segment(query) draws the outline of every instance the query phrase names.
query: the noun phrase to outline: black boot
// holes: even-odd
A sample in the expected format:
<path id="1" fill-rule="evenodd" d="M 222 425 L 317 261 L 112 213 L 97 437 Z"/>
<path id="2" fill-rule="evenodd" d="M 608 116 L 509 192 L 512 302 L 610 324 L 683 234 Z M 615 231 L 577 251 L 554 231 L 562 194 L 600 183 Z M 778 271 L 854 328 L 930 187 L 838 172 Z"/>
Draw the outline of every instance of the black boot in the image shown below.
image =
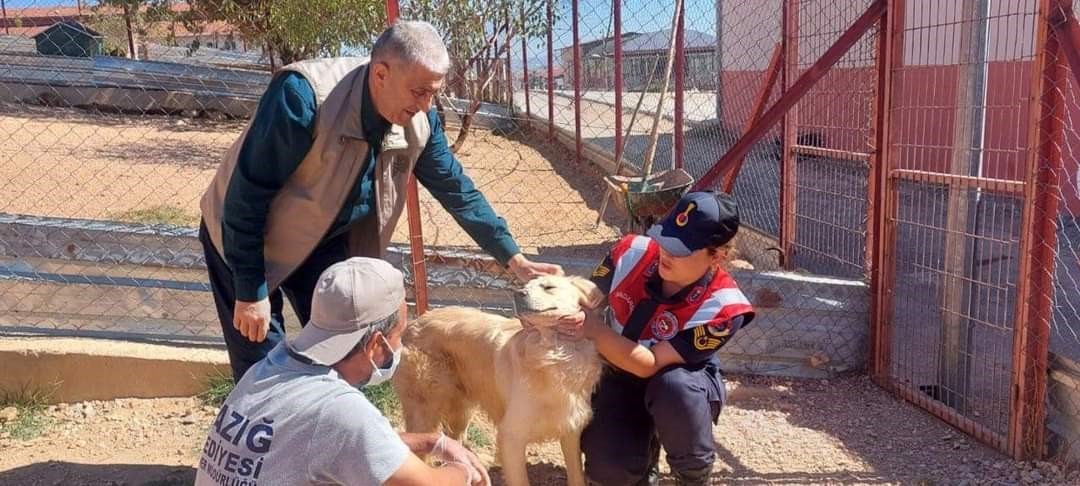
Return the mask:
<path id="1" fill-rule="evenodd" d="M 661 445 L 655 435 L 650 443 L 650 463 L 647 474 L 636 486 L 659 486 L 660 482 L 659 462 Z"/>
<path id="2" fill-rule="evenodd" d="M 704 486 L 710 484 L 710 478 L 712 471 L 712 465 L 699 469 L 679 471 L 673 472 L 679 486 Z"/>
<path id="3" fill-rule="evenodd" d="M 658 464 L 654 463 L 650 467 L 646 477 L 636 484 L 635 486 L 659 486 L 660 482 L 660 477 L 659 468 Z"/>

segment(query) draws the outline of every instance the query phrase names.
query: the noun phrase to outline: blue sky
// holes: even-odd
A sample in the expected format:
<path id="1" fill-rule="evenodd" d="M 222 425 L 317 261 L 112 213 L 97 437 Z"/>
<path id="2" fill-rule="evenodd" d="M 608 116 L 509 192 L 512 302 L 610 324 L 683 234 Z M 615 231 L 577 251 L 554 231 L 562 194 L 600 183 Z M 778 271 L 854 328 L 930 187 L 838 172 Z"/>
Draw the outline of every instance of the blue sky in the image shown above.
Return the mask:
<path id="1" fill-rule="evenodd" d="M 649 32 L 667 29 L 670 25 L 675 2 L 660 0 L 622 0 L 623 31 Z M 580 15 L 579 32 L 582 42 L 604 37 L 609 30 L 612 0 L 579 0 L 579 11 Z M 715 0 L 685 0 L 687 28 L 715 35 Z M 555 50 L 572 44 L 571 15 L 571 0 L 559 0 L 559 6 L 563 13 L 553 29 L 553 35 Z M 76 0 L 4 0 L 9 13 L 14 9 L 30 7 L 62 6 L 76 6 Z M 546 61 L 545 38 L 529 41 L 529 65 L 534 68 L 543 67 Z M 518 68 L 521 64 L 521 47 L 518 39 L 512 52 L 513 63 Z M 84 6 L 97 4 L 97 0 L 83 0 Z"/>

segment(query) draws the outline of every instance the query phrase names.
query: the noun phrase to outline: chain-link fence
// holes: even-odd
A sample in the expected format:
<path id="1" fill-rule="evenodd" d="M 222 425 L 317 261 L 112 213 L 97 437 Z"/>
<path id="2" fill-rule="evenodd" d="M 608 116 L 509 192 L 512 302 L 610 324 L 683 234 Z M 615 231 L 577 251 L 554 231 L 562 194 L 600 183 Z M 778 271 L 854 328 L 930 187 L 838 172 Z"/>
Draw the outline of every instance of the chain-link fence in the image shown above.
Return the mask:
<path id="1" fill-rule="evenodd" d="M 743 217 L 735 276 L 759 311 L 759 318 L 720 351 L 727 370 L 823 377 L 868 366 L 887 387 L 1003 450 L 1020 454 L 1048 419 L 1050 453 L 1076 455 L 1080 426 L 1080 278 L 1076 139 L 1077 79 L 1067 62 L 1078 47 L 1060 1 L 690 0 L 675 2 L 560 0 L 445 2 L 402 0 L 396 4 L 402 18 L 429 20 L 443 32 L 454 62 L 437 104 L 455 155 L 530 257 L 563 265 L 569 273 L 586 275 L 620 235 L 633 229 L 620 188 L 604 180 L 612 173 L 635 177 L 684 171 L 701 187 L 733 191 Z M 296 59 L 364 53 L 387 19 L 384 2 L 176 0 L 6 1 L 0 28 L 0 330 L 221 342 L 197 236 L 198 202 L 226 150 L 239 136 L 276 69 Z M 507 312 L 512 280 L 422 187 L 410 226 L 403 217 L 389 255 L 410 276 L 410 299 L 432 306 L 460 304 Z"/>
<path id="2" fill-rule="evenodd" d="M 1035 194 L 1042 199 L 1033 216 L 1056 221 L 1056 227 L 1046 227 L 1033 242 L 1041 258 L 1031 271 L 1040 279 L 1032 291 L 1038 295 L 1037 302 L 1045 310 L 1034 322 L 1044 330 L 1049 323 L 1049 365 L 1047 415 L 1049 453 L 1071 462 L 1080 460 L 1080 398 L 1080 273 L 1080 164 L 1080 123 L 1080 67 L 1075 34 L 1080 32 L 1075 18 L 1080 2 L 1071 2 L 1072 12 L 1068 11 L 1067 2 L 1054 2 L 1048 18 L 1053 26 L 1049 33 L 1052 50 L 1048 47 L 1046 63 L 1053 68 L 1044 78 L 1040 123 L 1052 137 L 1041 141 Z"/>

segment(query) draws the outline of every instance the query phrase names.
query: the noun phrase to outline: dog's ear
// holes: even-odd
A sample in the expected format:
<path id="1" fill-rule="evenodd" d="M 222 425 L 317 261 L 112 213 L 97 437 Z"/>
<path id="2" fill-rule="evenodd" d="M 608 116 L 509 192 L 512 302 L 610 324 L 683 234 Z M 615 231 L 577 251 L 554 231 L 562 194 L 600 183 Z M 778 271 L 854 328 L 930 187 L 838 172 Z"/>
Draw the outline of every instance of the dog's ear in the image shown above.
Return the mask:
<path id="1" fill-rule="evenodd" d="M 576 276 L 573 276 L 568 279 L 581 293 L 581 305 L 586 308 L 593 309 L 597 308 L 603 301 L 605 297 L 604 293 L 600 290 L 598 286 L 588 279 Z"/>

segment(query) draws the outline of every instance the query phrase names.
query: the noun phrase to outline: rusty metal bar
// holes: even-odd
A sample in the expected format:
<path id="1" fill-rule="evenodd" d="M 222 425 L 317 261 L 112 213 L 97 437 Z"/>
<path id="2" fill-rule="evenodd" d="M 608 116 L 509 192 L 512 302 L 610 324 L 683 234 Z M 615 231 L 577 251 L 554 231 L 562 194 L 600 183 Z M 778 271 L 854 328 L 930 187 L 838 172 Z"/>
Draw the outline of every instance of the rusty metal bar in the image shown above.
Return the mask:
<path id="1" fill-rule="evenodd" d="M 793 104 L 785 113 L 781 122 L 782 126 L 780 185 L 779 218 L 780 225 L 779 236 L 781 250 L 780 263 L 785 270 L 792 270 L 794 263 L 794 258 L 796 223 L 796 168 L 797 156 L 792 149 L 797 140 L 797 104 Z M 799 0 L 786 0 L 782 8 L 783 46 L 784 68 L 782 72 L 781 93 L 784 94 L 789 90 L 798 70 Z"/>
<path id="2" fill-rule="evenodd" d="M 513 86 L 513 75 L 511 55 L 512 50 L 511 43 L 512 37 L 510 25 L 510 11 L 508 6 L 506 13 L 506 20 L 505 24 L 506 40 L 506 66 L 504 72 L 506 73 L 507 95 L 507 103 L 511 114 L 515 112 L 514 108 L 513 95 L 514 91 Z M 523 64 L 527 64 L 523 58 Z"/>
<path id="3" fill-rule="evenodd" d="M 527 44 L 528 36 L 524 34 L 527 20 L 526 15 L 526 10 L 523 4 L 521 13 L 522 31 L 521 39 L 522 49 L 522 55 L 523 83 L 522 90 L 524 94 L 525 114 L 526 126 L 531 125 L 531 108 L 530 104 L 531 92 L 531 87 L 529 83 L 529 67 L 527 51 Z"/>
<path id="4" fill-rule="evenodd" d="M 407 182 L 406 193 L 406 207 L 409 229 L 410 261 L 414 279 L 413 284 L 416 315 L 422 315 L 428 308 L 428 299 L 427 278 L 425 258 L 423 247 L 423 236 L 417 180 L 414 174 L 410 174 Z M 386 8 L 387 24 L 392 25 L 398 18 L 398 0 L 386 0 Z"/>
<path id="5" fill-rule="evenodd" d="M 888 0 L 880 24 L 877 42 L 877 84 L 873 118 L 874 150 L 870 165 L 871 176 L 868 182 L 867 265 L 872 292 L 869 366 L 871 379 L 883 387 L 889 383 L 888 368 L 891 361 L 891 336 L 892 286 L 895 279 L 895 241 L 893 234 L 895 229 L 896 191 L 888 176 L 895 159 L 895 148 L 891 143 L 891 128 L 895 71 L 902 64 L 905 0 Z"/>
<path id="6" fill-rule="evenodd" d="M 622 128 L 623 124 L 623 99 L 622 42 L 621 38 L 622 36 L 621 0 L 612 0 L 613 4 L 614 46 L 614 81 L 616 113 L 615 118 L 615 160 L 619 161 L 622 154 L 623 146 L 622 142 L 623 140 Z"/>
<path id="7" fill-rule="evenodd" d="M 684 167 L 684 135 L 683 130 L 685 113 L 684 109 L 685 75 L 685 3 L 679 3 L 678 19 L 676 29 L 676 46 L 674 64 L 674 124 L 673 131 L 674 167 L 680 169 Z"/>
<path id="8" fill-rule="evenodd" d="M 575 135 L 575 162 L 579 164 L 583 163 L 582 152 L 581 113 L 581 54 L 579 31 L 579 0 L 571 0 L 572 14 L 571 20 L 572 26 L 572 40 L 574 88 L 574 97 L 573 101 L 574 113 Z"/>
<path id="9" fill-rule="evenodd" d="M 1071 5 L 1066 3 L 1061 5 L 1057 16 L 1052 20 L 1061 46 L 1064 54 L 1067 59 L 1075 81 L 1080 85 L 1080 23 L 1079 25 Z"/>
<path id="10" fill-rule="evenodd" d="M 1003 451 L 1008 439 L 1004 435 L 995 432 L 988 427 L 968 418 L 958 414 L 955 410 L 936 400 L 919 390 L 899 382 L 889 381 L 882 386 L 904 399 L 927 411 L 931 414 L 991 447 Z"/>
<path id="11" fill-rule="evenodd" d="M 791 148 L 792 152 L 802 155 L 831 158 L 834 159 L 859 162 L 867 162 L 873 157 L 872 153 L 861 152 L 827 148 L 795 144 Z"/>
<path id="12" fill-rule="evenodd" d="M 399 9 L 398 0 L 386 0 L 385 8 L 386 10 L 386 17 L 387 25 L 393 25 L 399 17 Z"/>
<path id="13" fill-rule="evenodd" d="M 891 178 L 919 182 L 946 185 L 958 189 L 978 189 L 1005 194 L 1022 195 L 1024 191 L 1024 183 L 1020 181 L 978 177 L 908 169 L 894 169 L 889 172 Z"/>
<path id="14" fill-rule="evenodd" d="M 554 112 L 554 77 L 553 70 L 554 66 L 553 53 L 553 9 L 552 0 L 548 0 L 547 5 L 547 78 L 548 104 L 548 134 L 550 139 L 554 141 L 555 135 Z"/>
<path id="15" fill-rule="evenodd" d="M 692 190 L 701 190 L 714 184 L 719 176 L 736 160 L 744 156 L 760 138 L 764 136 L 772 126 L 776 124 L 788 109 L 799 101 L 814 84 L 821 79 L 836 62 L 873 26 L 884 11 L 885 0 L 876 0 L 867 9 L 844 33 L 791 87 L 759 120 L 754 126 L 737 141 L 713 166 L 707 173 L 694 184 Z"/>
<path id="16" fill-rule="evenodd" d="M 1065 53 L 1062 44 L 1070 41 L 1067 30 L 1051 29 L 1065 23 L 1061 16 L 1070 16 L 1071 9 L 1068 0 L 1040 0 L 1036 39 L 1037 53 L 1033 64 L 1032 101 L 1029 112 L 1031 122 L 1023 207 L 1019 275 L 1017 281 L 1017 317 L 1014 332 L 1013 367 L 1013 391 L 1010 404 L 1009 451 L 1015 459 L 1039 459 L 1044 451 L 1049 334 L 1052 319 L 1054 290 L 1053 271 L 1056 253 L 1056 220 L 1058 216 L 1059 174 L 1063 165 L 1061 148 L 1063 143 L 1065 108 L 1061 86 L 1065 81 Z"/>
<path id="17" fill-rule="evenodd" d="M 765 109 L 770 94 L 779 76 L 780 68 L 780 63 L 783 58 L 783 43 L 777 43 L 770 58 L 763 82 L 759 85 L 750 117 L 748 119 L 743 131 L 744 134 L 748 132 L 760 118 Z M 734 190 L 734 185 L 746 157 L 741 157 L 734 162 L 731 169 L 726 172 L 722 185 L 723 191 L 730 194 Z"/>

